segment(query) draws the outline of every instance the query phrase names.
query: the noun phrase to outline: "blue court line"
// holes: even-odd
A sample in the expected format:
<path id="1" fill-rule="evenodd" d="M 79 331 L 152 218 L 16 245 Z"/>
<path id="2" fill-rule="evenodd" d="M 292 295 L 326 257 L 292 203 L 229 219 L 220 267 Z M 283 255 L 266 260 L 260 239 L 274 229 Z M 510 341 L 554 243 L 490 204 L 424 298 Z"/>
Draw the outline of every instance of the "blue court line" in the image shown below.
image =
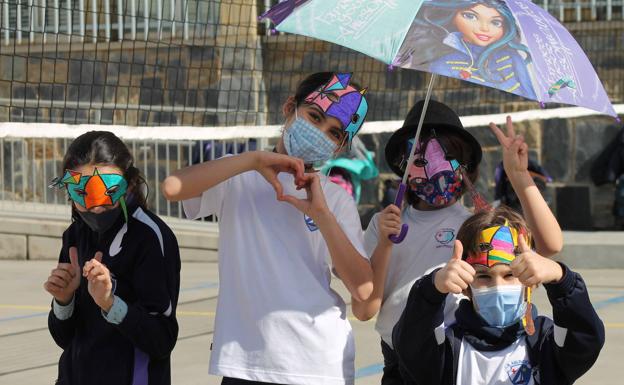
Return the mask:
<path id="1" fill-rule="evenodd" d="M 384 365 L 380 363 L 376 364 L 375 364 L 358 369 L 355 373 L 355 377 L 356 379 L 373 375 L 377 374 L 382 372 L 383 370 Z"/>
<path id="2" fill-rule="evenodd" d="M 33 313 L 24 315 L 7 317 L 4 318 L 0 318 L 0 322 L 5 322 L 18 320 L 22 319 L 38 317 L 43 316 L 47 316 L 49 312 L 46 312 L 42 313 Z"/>
<path id="3" fill-rule="evenodd" d="M 624 302 L 624 295 L 620 295 L 622 296 L 613 297 L 609 299 L 593 303 L 594 308 L 598 310 L 599 309 L 612 305 L 622 303 Z"/>

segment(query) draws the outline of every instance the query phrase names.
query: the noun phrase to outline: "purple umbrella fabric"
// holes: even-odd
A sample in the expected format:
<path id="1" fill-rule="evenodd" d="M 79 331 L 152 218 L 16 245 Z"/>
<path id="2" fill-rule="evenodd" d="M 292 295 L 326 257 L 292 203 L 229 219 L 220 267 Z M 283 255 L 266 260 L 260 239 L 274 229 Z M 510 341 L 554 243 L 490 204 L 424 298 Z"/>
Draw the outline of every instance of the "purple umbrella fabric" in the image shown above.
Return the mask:
<path id="1" fill-rule="evenodd" d="M 508 92 L 544 103 L 561 103 L 589 108 L 595 111 L 617 117 L 606 93 L 590 61 L 570 33 L 547 11 L 526 0 L 288 0 L 275 6 L 262 16 L 273 21 L 277 30 L 304 35 L 335 43 L 369 55 L 393 66 L 424 71 L 455 78 Z"/>

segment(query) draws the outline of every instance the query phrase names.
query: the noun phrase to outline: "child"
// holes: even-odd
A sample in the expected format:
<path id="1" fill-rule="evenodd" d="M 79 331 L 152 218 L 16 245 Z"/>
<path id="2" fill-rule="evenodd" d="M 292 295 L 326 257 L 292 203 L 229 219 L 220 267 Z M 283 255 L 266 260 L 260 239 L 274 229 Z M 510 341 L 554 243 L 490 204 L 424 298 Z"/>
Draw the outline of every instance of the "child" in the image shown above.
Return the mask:
<path id="1" fill-rule="evenodd" d="M 69 147 L 63 161 L 63 176 L 56 179 L 53 185 L 67 190 L 72 206 L 72 223 L 63 235 L 63 244 L 57 266 L 43 286 L 54 298 L 48 320 L 49 330 L 57 345 L 63 349 L 59 364 L 57 384 L 170 384 L 170 354 L 176 342 L 178 331 L 176 315 L 180 275 L 180 261 L 177 240 L 165 223 L 147 209 L 142 189 L 143 180 L 128 149 L 123 142 L 112 133 L 104 131 L 91 131 L 76 138 Z"/>
<path id="2" fill-rule="evenodd" d="M 350 74 L 316 73 L 306 78 L 283 106 L 285 130 L 274 152 L 249 152 L 234 156 L 228 156 L 177 171 L 163 182 L 163 194 L 170 200 L 182 200 L 187 217 L 196 218 L 216 214 L 219 220 L 219 294 L 209 373 L 224 376 L 223 384 L 273 383 L 284 384 L 352 384 L 354 380 L 354 343 L 344 301 L 330 288 L 332 266 L 353 297 L 364 301 L 372 292 L 372 271 L 364 252 L 361 227 L 355 202 L 341 187 L 312 172 L 312 164 L 325 161 L 349 144 L 365 119 L 367 106 L 364 92 L 350 84 Z M 296 190 L 305 188 L 306 194 Z"/>
<path id="3" fill-rule="evenodd" d="M 459 231 L 453 255 L 446 266 L 420 279 L 411 289 L 405 310 L 394 329 L 393 342 L 406 383 L 434 385 L 440 384 L 572 384 L 588 370 L 596 360 L 605 340 L 604 326 L 591 304 L 585 284 L 580 276 L 565 265 L 540 256 L 529 248 L 528 230 L 522 217 L 512 210 L 502 206 L 492 211 L 475 214 L 464 223 Z M 524 295 L 526 287 L 544 286 L 553 309 L 553 320 L 544 316 L 535 317 L 527 308 Z M 464 293 L 469 299 L 461 302 L 456 314 L 456 323 L 450 326 L 443 321 L 444 300 L 448 293 Z M 529 327 L 526 333 L 523 324 L 530 324 L 532 319 L 534 324 L 533 334 Z"/>
<path id="4" fill-rule="evenodd" d="M 417 157 L 410 167 L 409 187 L 406 193 L 407 207 L 402 211 L 394 205 L 390 205 L 379 214 L 373 217 L 365 234 L 365 247 L 369 253 L 374 274 L 374 291 L 367 301 L 352 300 L 353 314 L 360 320 L 368 320 L 379 312 L 375 326 L 380 335 L 384 362 L 383 385 L 403 383 L 392 347 L 392 330 L 405 306 L 410 287 L 429 270 L 446 262 L 452 253 L 453 241 L 461 224 L 471 215 L 462 204 L 457 202 L 466 191 L 468 184 L 476 180 L 482 154 L 480 145 L 474 137 L 464 129 L 458 116 L 452 109 L 440 102 L 430 101 L 424 121 Z M 492 123 L 491 127 L 502 146 L 505 169 L 525 211 L 529 225 L 533 229 L 538 251 L 546 255 L 552 255 L 560 250 L 562 237 L 560 228 L 527 171 L 528 149 L 522 138 L 515 135 L 511 119 L 507 120 L 507 135 Z M 403 127 L 394 133 L 385 146 L 386 162 L 399 177 L 403 175 L 423 105 L 421 100 L 408 113 Z M 400 233 L 401 223 L 409 223 L 409 231 L 402 243 L 394 244 L 388 239 L 388 235 Z M 453 303 L 447 310 L 447 322 L 452 322 L 457 298 L 448 296 Z"/>

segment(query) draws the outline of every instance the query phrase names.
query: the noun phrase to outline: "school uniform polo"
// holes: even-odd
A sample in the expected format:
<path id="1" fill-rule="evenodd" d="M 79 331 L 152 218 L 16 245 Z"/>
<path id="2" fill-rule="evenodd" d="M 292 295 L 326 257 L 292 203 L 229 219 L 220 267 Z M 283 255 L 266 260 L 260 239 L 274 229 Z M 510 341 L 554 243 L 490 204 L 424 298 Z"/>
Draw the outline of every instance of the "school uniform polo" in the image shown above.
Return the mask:
<path id="1" fill-rule="evenodd" d="M 341 297 L 330 288 L 332 264 L 328 248 L 320 231 L 313 221 L 288 203 L 278 201 L 273 187 L 257 171 L 250 171 L 235 176 L 204 192 L 201 196 L 182 202 L 188 218 L 196 218 L 216 214 L 219 222 L 219 293 L 209 370 L 210 374 L 269 383 L 311 385 L 326 384 L 352 384 L 354 380 L 354 341 L 345 303 Z M 321 183 L 328 206 L 353 246 L 364 256 L 361 225 L 354 201 L 343 189 L 322 177 Z M 281 172 L 278 177 L 284 188 L 284 194 L 305 198 L 305 191 L 295 191 L 294 176 Z"/>

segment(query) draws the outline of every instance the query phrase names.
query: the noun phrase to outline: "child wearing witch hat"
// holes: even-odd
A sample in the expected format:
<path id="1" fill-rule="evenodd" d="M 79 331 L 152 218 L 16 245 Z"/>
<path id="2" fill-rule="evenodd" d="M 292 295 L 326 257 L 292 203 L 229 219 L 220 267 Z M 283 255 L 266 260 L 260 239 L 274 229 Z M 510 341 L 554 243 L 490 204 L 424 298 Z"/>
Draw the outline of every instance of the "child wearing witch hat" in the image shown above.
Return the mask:
<path id="1" fill-rule="evenodd" d="M 460 228 L 452 256 L 446 265 L 417 281 L 412 287 L 403 313 L 393 332 L 393 343 L 406 384 L 448 385 L 457 384 L 572 384 L 594 365 L 605 340 L 605 329 L 590 301 L 585 283 L 579 274 L 571 270 L 567 266 L 544 257 L 530 249 L 530 233 L 522 217 L 512 209 L 502 206 L 492 211 L 484 211 L 469 218 Z M 538 315 L 530 302 L 529 289 L 543 284 L 552 308 L 553 319 Z M 450 325 L 444 322 L 444 302 L 449 293 L 462 293 L 469 298 L 461 301 L 456 312 L 456 323 Z"/>
<path id="2" fill-rule="evenodd" d="M 147 209 L 143 190 L 145 181 L 133 163 L 133 158 L 125 144 L 111 132 L 91 131 L 80 136 L 71 143 L 64 157 L 62 177 L 56 178 L 52 185 L 66 191 L 72 204 L 72 223 L 64 233 L 58 264 L 52 271 L 43 288 L 54 297 L 48 319 L 49 330 L 57 345 L 63 350 L 59 362 L 56 384 L 126 384 L 133 383 L 166 385 L 171 383 L 170 355 L 177 340 L 178 328 L 176 313 L 180 281 L 180 257 L 176 238 L 168 226 L 157 216 Z"/>
<path id="3" fill-rule="evenodd" d="M 313 165 L 327 160 L 348 146 L 364 121 L 368 107 L 363 90 L 351 84 L 351 74 L 325 72 L 309 75 L 283 104 L 284 130 L 274 152 L 254 151 L 209 161 L 177 171 L 163 182 L 163 193 L 169 200 L 182 200 L 187 217 L 194 218 L 215 214 L 219 220 L 219 292 L 209 372 L 223 377 L 223 384 L 273 383 L 280 384 L 352 384 L 354 380 L 354 341 L 344 302 L 330 287 L 331 271 L 335 272 L 355 299 L 365 300 L 372 290 L 372 271 L 364 250 L 358 212 L 352 197 L 340 187 L 314 172 Z"/>
<path id="4" fill-rule="evenodd" d="M 353 313 L 359 320 L 368 320 L 379 312 L 375 326 L 380 335 L 384 364 L 383 385 L 402 384 L 403 378 L 392 344 L 392 330 L 405 306 L 410 289 L 414 282 L 432 269 L 447 262 L 452 253 L 454 241 L 460 226 L 471 214 L 459 199 L 468 192 L 480 210 L 488 205 L 474 189 L 483 152 L 478 141 L 464 128 L 457 114 L 448 105 L 431 100 L 426 111 L 419 143 L 412 143 L 424 105 L 423 101 L 416 103 L 409 112 L 402 127 L 391 136 L 385 148 L 386 162 L 400 178 L 407 168 L 409 184 L 403 210 L 392 204 L 371 219 L 365 234 L 365 246 L 370 255 L 374 274 L 374 291 L 365 302 L 354 298 L 352 302 Z M 491 128 L 502 145 L 504 164 L 520 199 L 540 252 L 545 255 L 552 255 L 561 249 L 561 231 L 556 220 L 529 176 L 527 169 L 528 149 L 522 138 L 515 135 L 512 123 L 508 118 L 506 134 L 492 123 Z M 447 322 L 453 322 L 458 296 L 448 296 Z M 402 223 L 409 224 L 409 231 L 401 243 L 395 244 L 388 239 L 390 235 L 400 234 Z M 407 164 L 412 146 L 416 146 L 416 155 L 412 164 Z"/>

